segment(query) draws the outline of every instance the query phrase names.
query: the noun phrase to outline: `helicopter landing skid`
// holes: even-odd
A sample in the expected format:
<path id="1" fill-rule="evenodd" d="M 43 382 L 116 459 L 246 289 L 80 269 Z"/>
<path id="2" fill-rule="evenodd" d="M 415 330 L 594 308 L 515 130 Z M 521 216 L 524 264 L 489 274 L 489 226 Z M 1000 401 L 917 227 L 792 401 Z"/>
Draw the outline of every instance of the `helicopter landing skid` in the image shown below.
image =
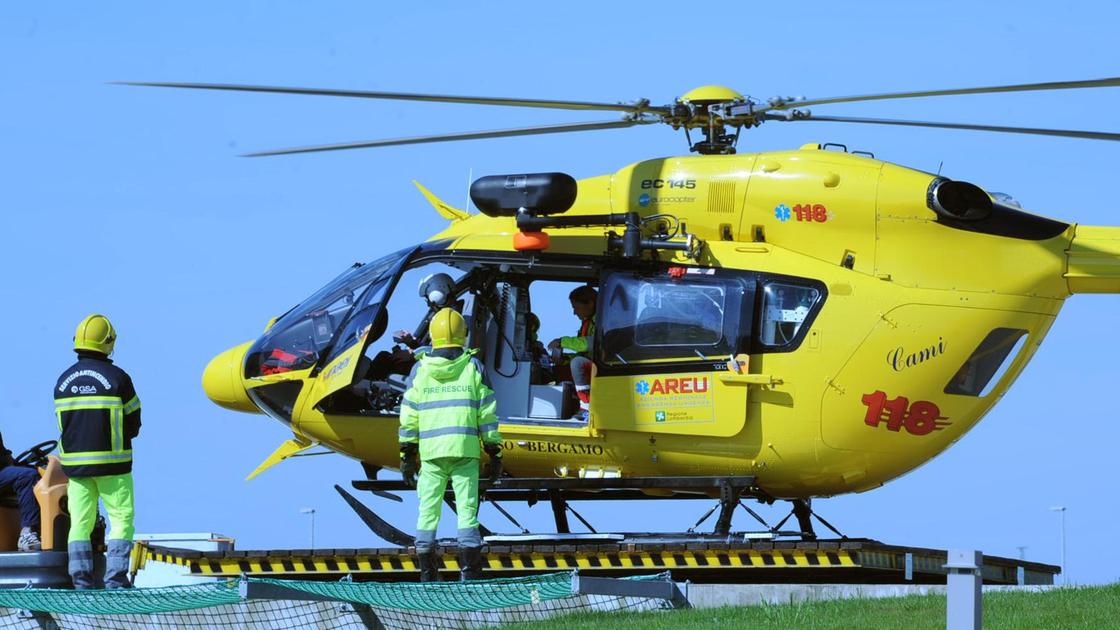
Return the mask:
<path id="1" fill-rule="evenodd" d="M 334 488 L 367 526 L 376 535 L 389 543 L 405 547 L 413 546 L 415 542 L 415 537 L 395 527 L 380 517 L 339 485 L 335 484 Z"/>
<path id="2" fill-rule="evenodd" d="M 753 476 L 727 477 L 649 477 L 587 478 L 503 478 L 496 482 L 480 481 L 480 498 L 489 502 L 525 535 L 530 533 L 499 503 L 507 501 L 524 501 L 530 506 L 547 499 L 552 509 L 557 533 L 563 535 L 571 533 L 567 514 L 571 513 L 593 534 L 598 533 L 593 526 L 569 505 L 569 501 L 582 500 L 710 499 L 718 497 L 718 504 L 710 510 L 686 533 L 693 536 L 696 528 L 718 508 L 720 512 L 713 531 L 714 536 L 730 535 L 732 517 L 736 506 L 741 506 L 764 524 L 761 518 L 742 503 L 742 497 L 747 496 L 770 502 L 774 500 L 757 488 Z M 408 545 L 411 537 L 390 525 L 336 485 L 337 490 L 375 534 L 392 543 Z M 354 488 L 383 496 L 391 491 L 415 490 L 400 480 L 365 479 L 351 482 Z M 768 533 L 790 534 L 767 525 Z M 453 500 L 449 489 L 447 498 Z"/>
<path id="3" fill-rule="evenodd" d="M 393 526 L 375 513 L 355 497 L 336 484 L 335 489 L 346 502 L 373 533 L 387 542 L 401 546 L 407 547 L 415 545 L 415 537 Z M 400 498 L 386 492 L 375 492 L 374 494 L 400 502 Z M 481 536 L 489 536 L 494 533 L 480 523 L 479 528 Z M 453 511 L 457 509 L 452 497 L 444 497 L 446 501 Z"/>
<path id="4" fill-rule="evenodd" d="M 763 532 L 746 532 L 745 537 L 749 539 L 770 539 L 786 537 L 799 537 L 803 540 L 809 542 L 817 540 L 813 525 L 812 519 L 815 518 L 842 540 L 849 539 L 830 523 L 811 509 L 811 499 L 798 499 L 790 500 L 792 507 L 790 513 L 775 525 L 771 526 L 758 514 L 736 498 L 735 503 L 741 507 L 766 528 Z M 721 499 L 721 502 L 707 511 L 687 532 L 693 533 L 717 508 L 721 508 L 721 519 L 725 517 L 727 503 Z M 799 530 L 795 531 L 787 531 L 781 529 L 792 516 L 797 518 Z"/>

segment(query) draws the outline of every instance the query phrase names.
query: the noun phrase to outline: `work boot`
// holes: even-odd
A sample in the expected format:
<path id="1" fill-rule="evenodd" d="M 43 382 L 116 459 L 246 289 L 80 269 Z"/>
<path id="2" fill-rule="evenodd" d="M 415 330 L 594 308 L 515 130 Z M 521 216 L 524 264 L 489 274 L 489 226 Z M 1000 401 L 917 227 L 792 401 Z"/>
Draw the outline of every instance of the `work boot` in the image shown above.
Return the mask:
<path id="1" fill-rule="evenodd" d="M 22 552 L 41 551 L 41 541 L 37 532 L 29 527 L 23 527 L 20 533 L 17 546 L 18 550 Z"/>
<path id="2" fill-rule="evenodd" d="M 483 579 L 481 549 L 480 547 L 461 547 L 458 554 L 458 558 L 461 569 L 461 581 L 466 581 L 479 580 Z"/>
<path id="3" fill-rule="evenodd" d="M 68 549 L 68 569 L 74 588 L 80 590 L 94 588 L 94 566 L 92 544 L 88 541 L 69 542 Z"/>
<path id="4" fill-rule="evenodd" d="M 132 540 L 125 540 L 109 539 L 107 546 L 105 575 L 104 584 L 106 589 L 127 588 L 132 587 L 128 577 L 132 546 Z"/>
<path id="5" fill-rule="evenodd" d="M 420 582 L 439 582 L 440 578 L 438 570 L 438 560 L 435 550 L 424 552 L 418 552 L 418 564 L 420 571 Z"/>

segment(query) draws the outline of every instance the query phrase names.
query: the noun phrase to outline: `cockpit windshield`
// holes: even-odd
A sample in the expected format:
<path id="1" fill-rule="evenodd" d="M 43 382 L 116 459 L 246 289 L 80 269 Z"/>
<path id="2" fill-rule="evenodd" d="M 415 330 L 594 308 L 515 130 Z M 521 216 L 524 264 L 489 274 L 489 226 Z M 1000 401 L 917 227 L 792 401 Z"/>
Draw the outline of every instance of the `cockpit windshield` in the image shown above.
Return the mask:
<path id="1" fill-rule="evenodd" d="M 366 264 L 353 266 L 278 319 L 272 326 L 250 349 L 246 356 L 245 377 L 250 378 L 306 369 L 314 366 L 326 353 L 333 357 L 363 338 L 373 324 L 393 277 L 415 248 L 407 248 Z"/>

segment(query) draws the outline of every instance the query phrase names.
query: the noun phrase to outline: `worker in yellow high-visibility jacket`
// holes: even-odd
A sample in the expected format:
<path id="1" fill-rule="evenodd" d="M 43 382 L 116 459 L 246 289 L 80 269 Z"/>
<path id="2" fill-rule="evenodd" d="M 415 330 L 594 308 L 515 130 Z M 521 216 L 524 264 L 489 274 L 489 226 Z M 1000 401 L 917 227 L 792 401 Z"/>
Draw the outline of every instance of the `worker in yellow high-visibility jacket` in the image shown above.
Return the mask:
<path id="1" fill-rule="evenodd" d="M 478 525 L 480 455 L 483 450 L 491 457 L 491 478 L 496 479 L 501 472 L 501 445 L 494 393 L 487 384 L 484 369 L 471 350 L 465 350 L 466 326 L 462 316 L 452 308 L 443 308 L 433 316 L 430 325 L 433 351 L 429 354 L 422 354 L 411 375 L 401 405 L 399 436 L 402 474 L 406 481 L 416 483 L 419 506 L 416 542 L 422 581 L 435 581 L 438 577 L 435 540 L 444 495 L 449 479 L 454 490 L 458 522 L 459 561 L 462 580 L 481 579 L 481 538 Z"/>

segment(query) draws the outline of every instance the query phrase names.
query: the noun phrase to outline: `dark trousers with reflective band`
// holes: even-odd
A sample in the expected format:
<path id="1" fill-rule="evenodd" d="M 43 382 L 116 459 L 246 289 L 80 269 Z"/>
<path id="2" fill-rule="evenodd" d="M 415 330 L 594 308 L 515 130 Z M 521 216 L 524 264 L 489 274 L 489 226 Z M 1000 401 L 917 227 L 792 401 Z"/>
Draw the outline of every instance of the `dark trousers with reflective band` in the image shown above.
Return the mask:
<path id="1" fill-rule="evenodd" d="M 96 521 L 99 498 L 105 505 L 110 524 L 107 546 L 105 585 L 109 588 L 129 586 L 127 576 L 134 533 L 134 498 L 132 473 L 95 477 L 71 477 L 68 484 L 68 503 L 71 515 L 71 524 L 68 547 L 70 554 L 69 569 L 76 588 L 93 588 L 93 559 L 90 537 Z"/>
<path id="2" fill-rule="evenodd" d="M 40 525 L 40 508 L 34 493 L 34 486 L 41 477 L 35 469 L 21 466 L 9 465 L 0 470 L 0 494 L 14 493 L 18 500 L 20 515 L 21 527 L 38 530 Z"/>
<path id="3" fill-rule="evenodd" d="M 417 494 L 420 506 L 417 527 L 416 548 L 418 553 L 428 553 L 434 549 L 437 529 L 440 518 L 444 495 L 449 479 L 454 492 L 458 522 L 457 536 L 460 547 L 481 547 L 482 541 L 479 533 L 477 515 L 479 504 L 479 460 L 475 458 L 436 458 L 422 462 L 417 485 Z"/>

